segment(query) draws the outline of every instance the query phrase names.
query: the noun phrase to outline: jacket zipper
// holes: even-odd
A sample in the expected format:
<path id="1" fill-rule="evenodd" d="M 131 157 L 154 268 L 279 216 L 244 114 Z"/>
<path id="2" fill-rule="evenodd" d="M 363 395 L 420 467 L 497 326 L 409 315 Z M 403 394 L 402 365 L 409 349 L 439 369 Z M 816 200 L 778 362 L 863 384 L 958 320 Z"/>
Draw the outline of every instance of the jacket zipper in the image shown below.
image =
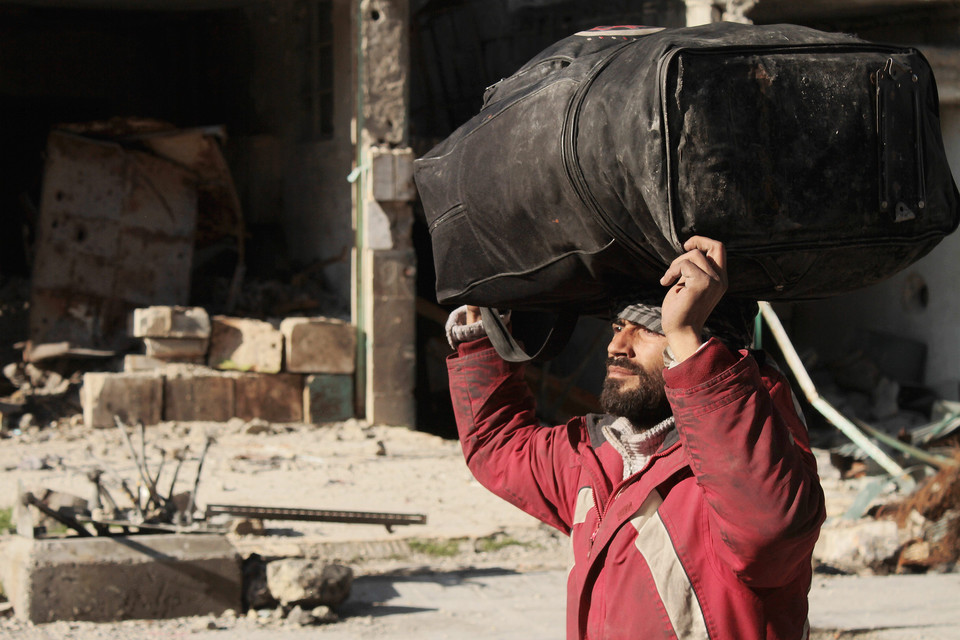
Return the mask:
<path id="1" fill-rule="evenodd" d="M 664 457 L 671 453 L 680 446 L 679 441 L 666 449 L 658 452 L 651 456 L 643 468 L 622 481 L 616 485 L 610 495 L 610 497 L 602 506 L 602 510 L 598 504 L 598 516 L 597 523 L 589 539 L 589 545 L 591 551 L 597 535 L 611 504 L 619 495 L 625 487 L 634 482 L 644 473 L 649 469 L 652 464 L 656 459 Z"/>

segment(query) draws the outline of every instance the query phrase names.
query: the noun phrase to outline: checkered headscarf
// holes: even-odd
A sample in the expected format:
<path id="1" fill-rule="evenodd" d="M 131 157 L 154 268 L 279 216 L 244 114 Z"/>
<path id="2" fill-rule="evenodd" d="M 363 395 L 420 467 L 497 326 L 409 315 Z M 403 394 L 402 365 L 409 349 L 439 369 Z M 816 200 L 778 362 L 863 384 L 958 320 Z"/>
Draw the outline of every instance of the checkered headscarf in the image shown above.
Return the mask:
<path id="1" fill-rule="evenodd" d="M 755 301 L 723 298 L 718 304 L 709 318 L 704 328 L 705 337 L 715 337 L 735 350 L 750 346 L 753 340 L 754 320 L 759 309 Z M 630 298 L 619 301 L 614 307 L 613 319 L 621 319 L 638 324 L 651 331 L 662 334 L 662 297 L 650 296 L 642 298 Z"/>

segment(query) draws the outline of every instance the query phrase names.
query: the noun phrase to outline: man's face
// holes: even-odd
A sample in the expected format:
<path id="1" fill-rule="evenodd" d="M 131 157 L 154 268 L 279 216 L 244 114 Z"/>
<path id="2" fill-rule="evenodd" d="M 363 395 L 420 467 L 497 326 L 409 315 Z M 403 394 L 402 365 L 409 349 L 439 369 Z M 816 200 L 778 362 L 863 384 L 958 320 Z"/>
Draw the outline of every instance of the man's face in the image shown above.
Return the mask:
<path id="1" fill-rule="evenodd" d="M 605 411 L 613 415 L 626 417 L 637 426 L 651 426 L 670 416 L 670 409 L 666 399 L 663 375 L 663 352 L 667 345 L 665 336 L 648 330 L 642 326 L 628 321 L 616 321 L 613 326 L 614 334 L 608 346 L 607 373 L 600 400 L 601 405 Z"/>

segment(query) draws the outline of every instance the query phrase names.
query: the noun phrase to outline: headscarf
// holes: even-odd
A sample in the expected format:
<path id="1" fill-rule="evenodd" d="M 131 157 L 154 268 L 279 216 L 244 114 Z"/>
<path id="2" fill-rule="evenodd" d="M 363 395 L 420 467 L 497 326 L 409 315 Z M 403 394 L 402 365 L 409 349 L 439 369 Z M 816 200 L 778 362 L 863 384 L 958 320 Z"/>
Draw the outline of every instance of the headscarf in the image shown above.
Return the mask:
<path id="1" fill-rule="evenodd" d="M 758 312 L 758 306 L 755 301 L 730 298 L 723 298 L 717 305 L 704 326 L 704 338 L 715 337 L 734 350 L 749 347 L 752 343 L 755 324 L 754 320 Z M 662 296 L 645 296 L 621 299 L 614 306 L 613 319 L 622 319 L 640 325 L 653 332 L 663 334 L 662 323 Z"/>

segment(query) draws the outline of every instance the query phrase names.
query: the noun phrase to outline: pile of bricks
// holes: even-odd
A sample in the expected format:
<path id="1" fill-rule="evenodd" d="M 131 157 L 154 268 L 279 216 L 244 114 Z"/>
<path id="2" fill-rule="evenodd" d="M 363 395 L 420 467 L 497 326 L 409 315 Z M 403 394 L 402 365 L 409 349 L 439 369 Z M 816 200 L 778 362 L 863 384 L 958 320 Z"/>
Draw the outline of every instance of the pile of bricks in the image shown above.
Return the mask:
<path id="1" fill-rule="evenodd" d="M 143 340 L 145 354 L 126 355 L 122 372 L 86 372 L 80 396 L 86 425 L 103 429 L 114 426 L 114 415 L 127 423 L 157 424 L 162 421 L 225 421 L 235 416 L 247 420 L 259 418 L 272 422 L 305 422 L 317 424 L 347 419 L 354 415 L 354 377 L 356 358 L 356 327 L 340 320 L 321 318 L 287 318 L 277 325 L 259 320 L 208 315 L 203 308 L 156 306 L 133 311 L 131 334 Z"/>

